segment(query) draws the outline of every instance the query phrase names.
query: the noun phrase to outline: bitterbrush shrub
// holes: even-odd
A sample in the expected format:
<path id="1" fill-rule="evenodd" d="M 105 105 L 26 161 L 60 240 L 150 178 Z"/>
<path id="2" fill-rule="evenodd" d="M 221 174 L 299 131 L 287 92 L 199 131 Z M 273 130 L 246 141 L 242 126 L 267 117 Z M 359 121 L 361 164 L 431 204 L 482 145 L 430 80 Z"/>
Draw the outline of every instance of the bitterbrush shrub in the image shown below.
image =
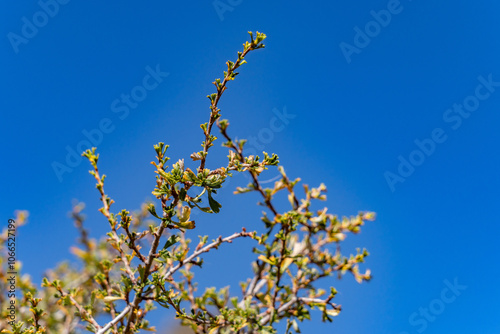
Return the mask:
<path id="1" fill-rule="evenodd" d="M 161 142 L 154 146 L 156 183 L 153 193 L 157 202 L 143 205 L 138 213 L 132 214 L 128 211 L 112 212 L 113 201 L 106 193 L 104 187 L 105 176 L 98 168 L 98 155 L 95 148 L 82 153 L 90 162 L 102 205 L 100 211 L 109 223 L 110 232 L 99 241 L 90 238 L 83 224 L 82 203 L 74 205 L 72 216 L 80 234 L 79 245 L 71 250 L 83 263 L 77 266 L 66 263 L 47 273 L 40 288 L 34 286 L 28 275 L 18 276 L 15 322 L 9 318 L 10 299 L 4 294 L 0 295 L 2 333 L 80 333 L 88 331 L 94 333 L 136 333 L 142 330 L 155 331 L 146 320 L 150 312 L 164 308 L 173 310 L 183 325 L 190 327 L 196 333 L 276 333 L 276 323 L 285 321 L 287 333 L 299 332 L 298 322 L 310 319 L 310 311 L 316 309 L 321 312 L 323 321 L 332 321 L 342 308 L 334 302 L 337 291 L 332 286 L 328 292 L 318 287 L 319 281 L 350 272 L 357 282 L 370 280 L 370 271 L 360 272 L 359 265 L 368 254 L 364 249 L 348 256 L 341 255 L 340 244 L 349 233 L 358 233 L 366 220 L 373 220 L 374 213 L 364 211 L 355 216 L 340 218 L 324 209 L 315 212 L 311 207 L 313 202 L 326 200 L 326 187 L 322 184 L 314 189 L 304 185 L 303 190 L 297 189 L 300 179 L 291 180 L 279 164 L 278 155 L 263 152 L 261 156 L 245 155 L 245 140 L 234 140 L 230 133 L 228 120 L 222 118 L 218 104 L 230 81 L 235 79 L 239 67 L 246 63 L 245 57 L 251 52 L 264 47 L 265 34 L 257 32 L 238 54 L 236 61 L 228 61 L 223 78 L 214 80 L 216 91 L 210 95 L 210 114 L 208 122 L 201 124 L 204 139 L 201 151 L 191 154 L 191 167 L 182 159 L 168 167 L 167 146 Z M 219 213 L 222 207 L 213 197 L 232 173 L 248 173 L 252 182 L 246 187 L 237 187 L 235 194 L 255 192 L 262 197 L 264 233 L 258 234 L 241 227 L 239 231 L 209 241 L 208 236 L 200 236 L 198 244 L 186 238 L 186 230 L 197 229 L 190 213 L 196 209 L 207 215 Z M 241 291 L 211 288 L 199 293 L 192 268 L 203 263 L 203 254 L 228 243 L 227 247 L 238 247 L 237 241 L 242 238 L 253 238 L 255 258 L 252 264 L 253 276 L 240 284 Z M 213 170 L 205 167 L 209 151 L 218 137 L 212 134 L 215 124 L 225 141 L 222 145 L 229 149 L 228 162 Z M 14 269 L 8 267 L 8 234 L 5 230 L 0 238 L 3 255 L 1 261 L 0 290 L 9 291 L 8 272 L 22 270 L 17 262 Z M 265 188 L 258 178 L 269 168 L 278 168 L 281 175 L 272 188 Z M 290 202 L 289 211 L 279 213 L 272 201 L 283 193 Z M 18 212 L 17 227 L 25 221 L 26 212 Z"/>

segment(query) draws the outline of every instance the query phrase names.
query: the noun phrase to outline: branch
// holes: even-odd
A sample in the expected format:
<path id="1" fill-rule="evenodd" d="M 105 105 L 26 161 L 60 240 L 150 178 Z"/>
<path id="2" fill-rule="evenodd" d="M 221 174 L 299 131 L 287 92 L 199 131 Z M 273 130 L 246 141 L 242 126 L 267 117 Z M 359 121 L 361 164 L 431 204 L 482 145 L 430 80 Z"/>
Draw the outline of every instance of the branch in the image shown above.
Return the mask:
<path id="1" fill-rule="evenodd" d="M 184 265 L 190 262 L 195 258 L 203 253 L 207 252 L 223 243 L 231 243 L 235 239 L 239 237 L 245 237 L 252 236 L 252 233 L 244 231 L 236 233 L 225 238 L 219 237 L 217 240 L 195 252 L 190 256 L 183 261 L 178 264 L 170 269 L 163 277 L 163 279 L 167 279 L 171 276 Z M 96 334 L 103 334 L 129 313 L 133 309 L 135 309 L 143 298 L 148 295 L 153 291 L 154 287 L 152 287 L 144 292 L 144 296 L 139 297 L 142 291 L 137 293 L 132 303 L 126 306 L 124 310 L 114 319 L 99 330 Z M 129 329 L 128 323 L 126 328 Z M 127 330 L 124 332 L 127 333 Z"/>
<path id="2" fill-rule="evenodd" d="M 308 303 L 329 304 L 329 299 L 325 299 L 325 300 L 317 298 L 298 297 L 294 296 L 291 300 L 281 306 L 277 309 L 277 314 L 279 314 L 286 311 L 291 308 L 292 305 L 298 302 Z M 269 322 L 271 318 L 271 314 L 269 314 L 270 310 L 268 310 L 258 315 L 260 316 L 257 317 L 263 316 L 263 318 L 259 321 L 260 325 L 264 325 L 268 322 Z M 340 310 L 340 306 L 332 305 L 335 309 Z"/>
<path id="3" fill-rule="evenodd" d="M 235 63 L 227 61 L 228 69 L 222 82 L 218 79 L 212 83 L 217 87 L 217 92 L 208 96 L 211 101 L 211 107 L 210 105 L 211 112 L 209 121 L 206 128 L 204 128 L 205 139 L 199 168 L 198 167 L 198 172 L 202 172 L 205 167 L 207 153 L 209 148 L 212 146 L 211 130 L 215 122 L 220 116 L 218 107 L 218 103 L 223 93 L 227 88 L 227 83 L 235 78 L 238 73 L 234 72 L 237 68 L 245 63 L 244 57 L 251 51 L 265 47 L 261 42 L 266 38 L 267 35 L 257 32 L 257 39 L 253 40 L 253 35 L 250 33 L 252 39 L 251 43 L 246 42 L 244 45 L 245 47 L 243 52 L 238 52 L 238 58 Z"/>
<path id="4" fill-rule="evenodd" d="M 150 250 L 145 264 L 144 271 L 144 281 L 142 282 L 147 281 L 149 276 L 151 272 L 151 267 L 156 256 L 155 256 L 159 243 L 161 237 L 165 228 L 165 224 L 163 222 L 158 228 L 156 233 L 154 235 L 153 243 Z M 143 283 L 142 286 L 139 291 L 136 292 L 133 302 L 131 303 L 131 307 L 132 315 L 129 317 L 126 328 L 124 333 L 128 334 L 132 325 L 135 320 L 134 312 L 142 301 L 142 297 L 141 294 L 143 293 L 145 286 Z"/>
<path id="5" fill-rule="evenodd" d="M 261 186 L 256 173 L 249 169 L 248 171 L 252 178 L 254 187 L 262 196 L 266 205 L 271 211 L 275 216 L 278 216 L 278 212 L 274 207 L 270 200 Z M 238 157 L 239 161 L 243 164 L 245 163 L 245 159 L 242 148 L 237 147 L 227 133 L 226 128 L 224 128 L 218 124 L 221 134 L 225 137 L 228 142 L 230 147 L 234 150 Z"/>
<path id="6" fill-rule="evenodd" d="M 130 304 L 129 306 L 128 304 L 123 311 L 115 318 L 112 320 L 96 333 L 97 334 L 105 334 L 107 331 L 108 330 L 116 324 L 130 312 L 131 308 Z"/>
<path id="7" fill-rule="evenodd" d="M 62 297 L 68 297 L 73 305 L 76 307 L 80 315 L 81 318 L 82 316 L 86 318 L 85 320 L 92 324 L 95 328 L 99 330 L 101 327 L 93 317 L 92 315 L 88 313 L 80 303 L 72 296 L 68 293 L 64 292 L 61 287 L 56 287 L 56 289 L 60 292 Z"/>
<path id="8" fill-rule="evenodd" d="M 169 278 L 178 270 L 184 265 L 191 262 L 195 258 L 204 253 L 209 251 L 213 248 L 217 248 L 221 244 L 226 242 L 231 243 L 233 239 L 240 237 L 248 237 L 253 235 L 253 233 L 244 231 L 237 233 L 235 233 L 225 238 L 219 237 L 218 239 L 195 252 L 184 260 L 180 262 L 175 266 L 170 268 L 167 272 L 162 278 L 166 280 Z"/>
<path id="9" fill-rule="evenodd" d="M 92 165 L 94 170 L 89 172 L 93 175 L 97 182 L 96 188 L 97 188 L 101 196 L 101 200 L 104 206 L 99 210 L 107 219 L 110 225 L 111 229 L 111 235 L 113 240 L 116 244 L 116 248 L 120 255 L 122 261 L 125 267 L 126 272 L 131 280 L 135 285 L 136 279 L 129 262 L 121 246 L 121 241 L 116 231 L 116 221 L 114 216 L 110 212 L 110 206 L 115 202 L 107 196 L 104 191 L 104 184 L 105 174 L 101 178 L 97 165 L 98 155 L 95 155 L 95 148 L 91 149 L 93 150 L 88 150 L 82 155 L 88 158 Z"/>
<path id="10" fill-rule="evenodd" d="M 260 271 L 252 280 L 249 286 L 245 295 L 242 299 L 238 304 L 238 308 L 243 308 L 246 298 L 251 297 L 252 297 L 258 292 L 259 292 L 262 287 L 267 283 L 267 279 L 262 279 L 258 280 L 258 276 L 259 278 L 261 270 L 258 271 Z"/>

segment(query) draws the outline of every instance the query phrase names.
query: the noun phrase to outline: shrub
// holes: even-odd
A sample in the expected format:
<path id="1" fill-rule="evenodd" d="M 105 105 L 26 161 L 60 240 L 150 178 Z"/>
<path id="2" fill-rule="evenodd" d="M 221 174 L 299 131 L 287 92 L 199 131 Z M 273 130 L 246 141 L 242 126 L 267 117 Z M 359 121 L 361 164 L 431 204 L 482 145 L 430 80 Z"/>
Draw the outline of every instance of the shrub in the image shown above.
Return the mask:
<path id="1" fill-rule="evenodd" d="M 369 253 L 359 249 L 356 255 L 342 256 L 339 245 L 349 233 L 358 233 L 365 220 L 373 220 L 374 213 L 362 212 L 355 216 L 340 218 L 328 212 L 326 207 L 318 211 L 312 209 L 313 202 L 326 200 L 326 188 L 323 184 L 313 189 L 304 184 L 302 192 L 298 186 L 300 179 L 290 179 L 279 164 L 278 155 L 263 152 L 262 156 L 245 155 L 245 140 L 234 140 L 230 134 L 228 120 L 222 119 L 218 104 L 229 82 L 235 79 L 239 67 L 246 63 L 245 57 L 251 52 L 264 47 L 265 34 L 257 32 L 238 54 L 236 62 L 228 61 L 223 78 L 213 81 L 217 91 L 210 95 L 210 113 L 208 122 L 201 124 L 204 139 L 201 150 L 190 155 L 192 168 L 182 159 L 168 167 L 167 146 L 161 142 L 155 145 L 156 160 L 152 162 L 156 172 L 155 202 L 144 204 L 136 215 L 124 210 L 116 213 L 112 211 L 113 200 L 106 194 L 104 186 L 105 176 L 98 168 L 99 156 L 94 148 L 82 153 L 90 162 L 102 205 L 100 211 L 108 221 L 110 229 L 105 238 L 99 241 L 90 238 L 83 224 L 83 203 L 74 205 L 72 216 L 80 234 L 79 245 L 71 250 L 82 261 L 80 266 L 64 263 L 46 274 L 41 288 L 36 288 L 25 274 L 17 283 L 20 294 L 16 295 L 17 322 L 8 320 L 10 300 L 3 295 L 0 300 L 2 333 L 78 333 L 85 329 L 93 333 L 133 333 L 143 330 L 154 330 L 147 321 L 148 314 L 155 308 L 172 309 L 183 324 L 197 333 L 276 333 L 275 325 L 280 321 L 286 321 L 287 332 L 299 332 L 298 322 L 310 318 L 310 310 L 317 309 L 321 311 L 323 321 L 331 321 L 342 309 L 333 301 L 337 292 L 332 286 L 328 292 L 318 287 L 318 281 L 333 275 L 342 275 L 349 271 L 359 283 L 370 279 L 370 271 L 360 272 L 359 265 Z M 219 213 L 223 206 L 213 197 L 233 173 L 248 173 L 251 178 L 250 185 L 236 188 L 236 195 L 255 191 L 262 199 L 264 232 L 260 234 L 244 229 L 209 241 L 208 236 L 200 236 L 196 243 L 186 238 L 186 232 L 197 228 L 190 212 L 197 209 L 207 215 Z M 241 294 L 231 294 L 228 288 L 210 288 L 198 293 L 192 269 L 203 264 L 202 255 L 228 243 L 235 243 L 242 238 L 251 238 L 255 243 L 254 252 L 256 257 L 252 264 L 254 275 L 241 284 Z M 209 152 L 217 138 L 213 133 L 214 124 L 225 139 L 223 145 L 229 149 L 228 162 L 213 170 L 205 167 Z M 259 181 L 259 176 L 267 169 L 277 167 L 282 177 L 270 188 L 265 188 Z M 3 256 L 0 274 L 0 289 L 8 291 L 8 263 Z M 290 206 L 287 212 L 278 212 L 272 199 L 283 194 L 287 196 Z M 27 213 L 18 212 L 17 227 L 24 223 Z M 6 252 L 7 230 L 1 236 L 2 251 Z M 17 263 L 14 270 L 19 271 L 21 267 Z"/>

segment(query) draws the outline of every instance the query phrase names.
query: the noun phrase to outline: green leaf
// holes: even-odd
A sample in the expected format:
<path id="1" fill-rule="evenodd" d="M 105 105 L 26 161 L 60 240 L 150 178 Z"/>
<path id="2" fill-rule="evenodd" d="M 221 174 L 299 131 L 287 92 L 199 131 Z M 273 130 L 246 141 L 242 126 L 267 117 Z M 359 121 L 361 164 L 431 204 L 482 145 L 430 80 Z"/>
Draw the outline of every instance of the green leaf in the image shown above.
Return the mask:
<path id="1" fill-rule="evenodd" d="M 154 204 L 150 203 L 147 206 L 147 210 L 155 217 L 159 219 L 162 219 L 157 215 Z"/>
<path id="2" fill-rule="evenodd" d="M 211 192 L 209 189 L 208 195 L 209 203 L 210 207 L 214 213 L 219 213 L 222 206 L 222 205 L 212 198 Z"/>
<path id="3" fill-rule="evenodd" d="M 183 201 L 185 201 L 185 198 L 187 193 L 185 189 L 186 188 L 181 188 L 179 192 L 179 198 Z"/>
<path id="4" fill-rule="evenodd" d="M 178 217 L 180 222 L 186 222 L 188 221 L 190 217 L 191 209 L 189 206 L 185 206 L 183 207 L 182 207 L 181 211 L 177 213 Z"/>
<path id="5" fill-rule="evenodd" d="M 179 227 L 189 229 L 194 229 L 195 227 L 195 221 L 186 221 L 184 222 L 173 222 Z"/>
<path id="6" fill-rule="evenodd" d="M 217 97 L 217 93 L 212 93 L 214 94 L 207 95 L 207 96 L 212 102 L 215 101 L 216 97 Z"/>
<path id="7" fill-rule="evenodd" d="M 144 281 L 145 277 L 144 278 L 145 274 L 145 269 L 143 265 L 139 265 L 138 268 L 137 268 L 140 275 L 141 280 Z"/>
<path id="8" fill-rule="evenodd" d="M 180 237 L 177 235 L 171 235 L 167 241 L 166 242 L 162 249 L 164 250 L 167 249 L 176 243 L 180 240 Z"/>
<path id="9" fill-rule="evenodd" d="M 199 207 L 200 210 L 206 213 L 213 213 L 213 211 L 208 207 Z"/>

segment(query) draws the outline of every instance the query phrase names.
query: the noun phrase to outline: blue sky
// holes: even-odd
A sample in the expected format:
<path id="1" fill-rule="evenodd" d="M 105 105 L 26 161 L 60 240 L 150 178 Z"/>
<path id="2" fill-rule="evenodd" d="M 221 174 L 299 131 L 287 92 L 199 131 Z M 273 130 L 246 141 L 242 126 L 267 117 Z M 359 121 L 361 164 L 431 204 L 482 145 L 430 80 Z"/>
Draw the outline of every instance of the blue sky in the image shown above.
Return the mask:
<path id="1" fill-rule="evenodd" d="M 335 213 L 349 215 L 365 209 L 377 212 L 378 220 L 365 226 L 361 235 L 349 238 L 345 250 L 366 246 L 371 254 L 367 262 L 375 277 L 369 284 L 358 285 L 349 277 L 330 280 L 338 289 L 343 311 L 333 324 L 321 324 L 319 314 L 303 326 L 303 333 L 482 333 L 499 333 L 500 292 L 495 282 L 500 272 L 496 265 L 499 246 L 500 159 L 498 152 L 500 112 L 499 4 L 492 2 L 457 1 L 452 3 L 425 1 L 314 1 L 304 2 L 229 0 L 195 2 L 123 1 L 118 5 L 95 1 L 59 0 L 58 9 L 35 2 L 5 2 L 1 17 L 1 129 L 2 143 L 1 216 L 5 223 L 16 209 L 30 210 L 30 223 L 19 232 L 20 260 L 37 281 L 44 270 L 71 256 L 68 250 L 78 236 L 68 215 L 73 198 L 85 202 L 91 236 L 97 237 L 106 232 L 107 223 L 98 213 L 99 199 L 85 161 L 67 159 L 68 152 L 81 148 L 87 133 L 93 134 L 101 156 L 100 169 L 108 175 L 106 190 L 116 201 L 115 210 L 138 208 L 141 202 L 152 197 L 154 175 L 150 162 L 154 157 L 153 144 L 163 141 L 170 145 L 169 154 L 175 160 L 198 150 L 203 136 L 198 125 L 208 119 L 208 94 L 213 92 L 212 80 L 222 75 L 225 61 L 234 58 L 251 29 L 267 33 L 266 49 L 251 54 L 236 81 L 231 83 L 220 106 L 224 117 L 230 120 L 232 133 L 241 138 L 255 137 L 255 148 L 277 153 L 288 174 L 314 186 L 323 181 L 329 188 L 328 208 Z M 227 235 L 246 226 L 250 229 L 260 228 L 255 196 L 231 196 L 232 188 L 246 183 L 245 177 L 235 178 L 218 197 L 224 206 L 220 215 L 198 222 L 200 234 Z M 208 256 L 206 270 L 199 274 L 201 285 L 234 286 L 250 274 L 251 243 L 242 241 L 240 253 L 227 246 Z M 209 168 L 225 162 L 226 150 L 216 146 Z M 283 127 L 273 127 L 277 115 L 289 115 Z M 223 274 L 215 267 L 221 257 L 226 265 Z M 137 101 L 123 102 L 122 94 L 135 96 Z M 154 318 L 156 324 L 166 323 L 163 315 Z M 54 166 L 66 166 L 63 172 L 55 173 Z M 273 178 L 277 172 L 271 169 L 265 177 Z M 40 14 L 44 7 L 52 15 Z"/>

